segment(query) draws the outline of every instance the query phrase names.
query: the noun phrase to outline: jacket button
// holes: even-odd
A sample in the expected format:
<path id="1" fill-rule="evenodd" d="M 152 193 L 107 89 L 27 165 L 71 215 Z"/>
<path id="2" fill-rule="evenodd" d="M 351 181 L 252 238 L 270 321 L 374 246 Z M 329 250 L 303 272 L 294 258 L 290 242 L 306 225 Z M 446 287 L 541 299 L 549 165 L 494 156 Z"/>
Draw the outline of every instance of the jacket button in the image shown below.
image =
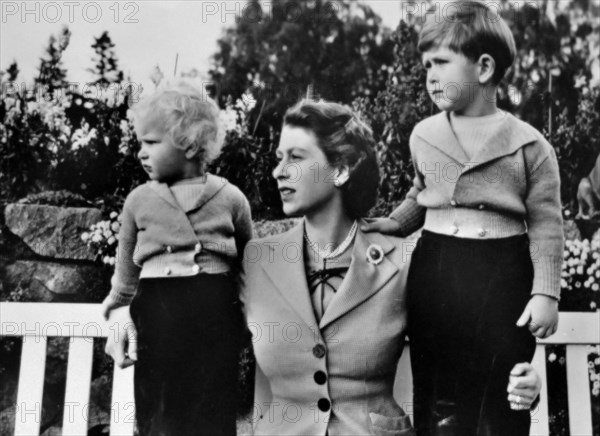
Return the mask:
<path id="1" fill-rule="evenodd" d="M 202 250 L 202 245 L 199 241 L 195 246 L 194 250 L 195 250 L 196 253 L 200 253 Z"/>
<path id="2" fill-rule="evenodd" d="M 322 344 L 318 344 L 314 346 L 312 350 L 313 354 L 316 358 L 322 358 L 325 356 L 326 352 L 325 346 Z"/>
<path id="3" fill-rule="evenodd" d="M 457 234 L 459 231 L 459 227 L 456 225 L 455 224 L 452 228 L 452 232 L 453 234 Z"/>
<path id="4" fill-rule="evenodd" d="M 319 410 L 326 412 L 330 410 L 331 404 L 329 400 L 325 398 L 320 398 L 317 403 Z"/>
<path id="5" fill-rule="evenodd" d="M 194 266 L 193 264 L 192 270 L 194 273 L 198 273 L 200 270 L 200 266 L 196 264 Z"/>
<path id="6" fill-rule="evenodd" d="M 487 231 L 485 229 L 481 228 L 478 232 L 478 234 L 480 237 L 484 237 L 487 233 Z"/>
<path id="7" fill-rule="evenodd" d="M 457 203 L 454 199 L 450 201 L 450 205 L 453 206 L 453 207 L 457 205 Z"/>
<path id="8" fill-rule="evenodd" d="M 164 270 L 164 274 L 166 275 L 170 275 L 171 273 L 171 269 L 168 267 L 167 266 Z"/>
<path id="9" fill-rule="evenodd" d="M 322 371 L 318 371 L 314 373 L 314 379 L 317 384 L 322 385 L 326 383 L 327 378 L 326 374 Z"/>
<path id="10" fill-rule="evenodd" d="M 165 245 L 165 251 L 168 253 L 172 253 L 172 251 L 173 251 L 171 246 L 167 245 L 166 247 Z"/>

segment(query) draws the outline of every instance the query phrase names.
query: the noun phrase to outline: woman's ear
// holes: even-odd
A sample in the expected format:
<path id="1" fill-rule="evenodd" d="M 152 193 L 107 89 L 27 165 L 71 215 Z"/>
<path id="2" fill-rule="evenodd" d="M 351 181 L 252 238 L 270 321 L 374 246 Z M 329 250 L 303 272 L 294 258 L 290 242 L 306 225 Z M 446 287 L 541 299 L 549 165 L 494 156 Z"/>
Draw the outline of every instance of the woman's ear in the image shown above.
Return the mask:
<path id="1" fill-rule="evenodd" d="M 342 165 L 336 170 L 336 174 L 334 180 L 334 184 L 336 187 L 340 187 L 348 181 L 350 174 L 350 170 L 348 166 L 346 165 Z"/>
<path id="2" fill-rule="evenodd" d="M 483 53 L 480 57 L 478 61 L 479 71 L 479 83 L 482 85 L 486 85 L 492 82 L 496 67 L 494 58 L 488 54 Z"/>

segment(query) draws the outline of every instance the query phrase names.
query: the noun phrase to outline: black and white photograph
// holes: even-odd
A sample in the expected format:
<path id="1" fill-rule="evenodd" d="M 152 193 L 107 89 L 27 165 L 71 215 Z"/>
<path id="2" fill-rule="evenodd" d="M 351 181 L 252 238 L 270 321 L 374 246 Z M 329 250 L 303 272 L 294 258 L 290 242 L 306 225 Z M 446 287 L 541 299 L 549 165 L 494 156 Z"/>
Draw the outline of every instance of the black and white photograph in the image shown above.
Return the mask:
<path id="1" fill-rule="evenodd" d="M 600 436 L 600 0 L 184 0 L 0 1 L 0 436 Z"/>

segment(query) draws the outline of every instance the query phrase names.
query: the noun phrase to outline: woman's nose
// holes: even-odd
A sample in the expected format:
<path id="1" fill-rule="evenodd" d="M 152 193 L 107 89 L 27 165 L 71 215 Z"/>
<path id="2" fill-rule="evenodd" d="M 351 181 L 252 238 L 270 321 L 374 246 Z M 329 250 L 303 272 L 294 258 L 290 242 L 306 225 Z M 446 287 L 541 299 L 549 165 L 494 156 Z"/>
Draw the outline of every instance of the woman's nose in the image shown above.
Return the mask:
<path id="1" fill-rule="evenodd" d="M 277 180 L 287 177 L 287 175 L 285 169 L 286 167 L 283 160 L 279 162 L 278 163 L 272 172 L 272 176 Z"/>

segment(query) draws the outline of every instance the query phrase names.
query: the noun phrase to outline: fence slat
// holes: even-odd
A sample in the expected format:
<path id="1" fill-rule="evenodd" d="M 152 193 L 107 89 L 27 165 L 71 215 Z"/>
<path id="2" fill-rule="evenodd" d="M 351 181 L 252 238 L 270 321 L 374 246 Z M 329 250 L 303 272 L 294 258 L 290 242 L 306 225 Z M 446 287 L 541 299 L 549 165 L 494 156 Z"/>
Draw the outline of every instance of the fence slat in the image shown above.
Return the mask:
<path id="1" fill-rule="evenodd" d="M 15 415 L 15 436 L 28 436 L 39 435 L 41 422 L 42 400 L 44 381 L 46 357 L 46 347 L 47 343 L 46 338 L 28 336 L 23 338 L 17 398 L 17 403 Z"/>
<path id="2" fill-rule="evenodd" d="M 63 420 L 63 436 L 78 436 L 87 434 L 88 426 L 88 418 L 87 414 L 89 402 L 91 385 L 91 378 L 93 359 L 93 338 L 72 338 L 69 348 L 68 362 L 66 382 L 65 401 Z"/>
<path id="3" fill-rule="evenodd" d="M 567 345 L 566 356 L 569 418 L 570 435 L 592 435 L 591 397 L 590 396 L 588 366 L 588 353 L 587 346 L 583 345 Z"/>
<path id="4" fill-rule="evenodd" d="M 115 368 L 113 376 L 111 417 L 110 430 L 110 436 L 126 436 L 133 435 L 134 431 L 135 415 L 134 390 L 134 366 L 124 369 L 120 369 L 115 364 Z"/>
<path id="5" fill-rule="evenodd" d="M 542 389 L 540 393 L 540 401 L 537 408 L 531 412 L 531 423 L 530 436 L 549 436 L 549 421 L 548 398 L 547 379 L 545 346 L 538 344 L 532 363 L 542 381 Z"/>

